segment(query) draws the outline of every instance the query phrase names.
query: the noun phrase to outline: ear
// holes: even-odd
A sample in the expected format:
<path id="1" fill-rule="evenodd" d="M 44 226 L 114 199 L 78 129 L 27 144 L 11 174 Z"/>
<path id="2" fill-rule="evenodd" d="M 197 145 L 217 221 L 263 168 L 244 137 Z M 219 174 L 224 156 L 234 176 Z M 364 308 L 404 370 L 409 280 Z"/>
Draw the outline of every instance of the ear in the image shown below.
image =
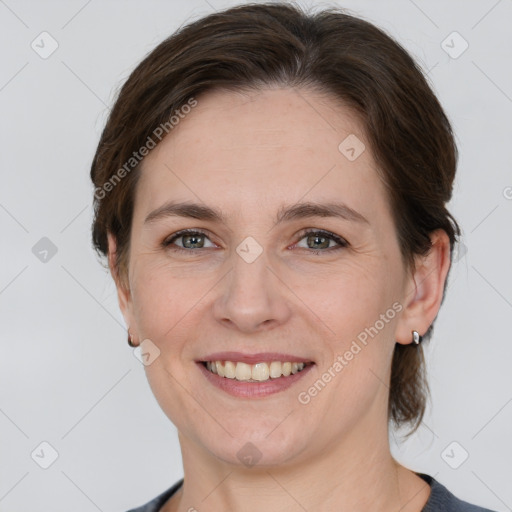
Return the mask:
<path id="1" fill-rule="evenodd" d="M 125 279 L 122 279 L 118 272 L 116 263 L 118 258 L 116 239 L 112 233 L 108 232 L 107 234 L 108 240 L 108 262 L 111 274 L 116 285 L 119 305 L 127 326 L 127 327 L 134 326 L 134 321 L 132 304 L 131 293 L 129 287 L 129 283 L 125 283 Z M 135 334 L 132 328 L 131 333 Z"/>
<path id="2" fill-rule="evenodd" d="M 395 334 L 396 341 L 401 344 L 410 344 L 412 340 L 412 330 L 416 330 L 420 335 L 424 335 L 436 317 L 442 301 L 445 281 L 450 267 L 450 241 L 446 232 L 439 228 L 430 235 L 432 246 L 427 256 L 418 257 L 415 270 L 408 280 L 403 300 L 404 310 L 398 322 Z"/>

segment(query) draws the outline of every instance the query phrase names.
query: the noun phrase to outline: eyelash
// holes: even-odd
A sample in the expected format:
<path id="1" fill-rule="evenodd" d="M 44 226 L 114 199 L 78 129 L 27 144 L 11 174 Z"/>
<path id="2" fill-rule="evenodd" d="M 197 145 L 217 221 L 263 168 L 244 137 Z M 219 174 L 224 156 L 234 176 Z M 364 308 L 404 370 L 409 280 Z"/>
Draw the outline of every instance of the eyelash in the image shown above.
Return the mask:
<path id="1" fill-rule="evenodd" d="M 319 235 L 322 237 L 329 238 L 335 241 L 338 245 L 338 247 L 329 247 L 325 249 L 305 249 L 315 254 L 337 251 L 349 246 L 348 242 L 342 238 L 328 231 L 319 229 L 317 230 L 306 229 L 299 233 L 299 237 L 298 242 L 310 235 Z M 162 247 L 170 250 L 191 253 L 200 249 L 187 249 L 176 246 L 171 247 L 173 242 L 185 235 L 202 235 L 208 237 L 208 233 L 195 229 L 185 229 L 175 233 L 162 242 Z"/>

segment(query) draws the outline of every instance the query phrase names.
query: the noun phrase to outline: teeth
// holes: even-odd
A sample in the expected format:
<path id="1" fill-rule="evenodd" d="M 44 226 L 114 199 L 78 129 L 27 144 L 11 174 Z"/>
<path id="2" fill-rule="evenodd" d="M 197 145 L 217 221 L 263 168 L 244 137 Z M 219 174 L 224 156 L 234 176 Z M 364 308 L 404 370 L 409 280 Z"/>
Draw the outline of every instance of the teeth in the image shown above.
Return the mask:
<path id="1" fill-rule="evenodd" d="M 225 377 L 225 367 L 221 364 L 220 360 L 219 362 L 214 363 L 212 363 L 216 365 L 217 372 L 220 377 Z"/>
<path id="2" fill-rule="evenodd" d="M 221 361 L 208 361 L 206 364 L 207 369 L 213 373 L 215 373 L 222 377 L 244 381 L 264 381 L 290 375 L 297 373 L 304 369 L 306 363 L 272 361 L 270 364 L 262 362 L 252 365 L 243 362 Z"/>
<path id="3" fill-rule="evenodd" d="M 251 371 L 251 375 L 253 380 L 262 381 L 268 380 L 270 377 L 270 369 L 268 363 L 258 363 L 253 365 Z M 277 363 L 279 362 L 274 362 Z"/>
<path id="4" fill-rule="evenodd" d="M 281 362 L 277 361 L 272 361 L 269 368 L 269 373 L 271 378 L 277 378 L 281 376 L 282 372 L 282 366 Z"/>
<path id="5" fill-rule="evenodd" d="M 236 368 L 235 364 L 230 361 L 226 361 L 224 365 L 224 376 L 231 379 L 235 378 L 236 374 Z M 218 372 L 220 367 L 222 367 L 222 363 L 219 361 L 216 362 Z"/>
<path id="6" fill-rule="evenodd" d="M 236 368 L 234 377 L 238 380 L 247 381 L 245 380 L 250 380 L 252 377 L 251 365 L 241 362 L 236 363 Z M 225 366 L 231 364 L 235 364 L 229 361 L 225 361 Z"/>

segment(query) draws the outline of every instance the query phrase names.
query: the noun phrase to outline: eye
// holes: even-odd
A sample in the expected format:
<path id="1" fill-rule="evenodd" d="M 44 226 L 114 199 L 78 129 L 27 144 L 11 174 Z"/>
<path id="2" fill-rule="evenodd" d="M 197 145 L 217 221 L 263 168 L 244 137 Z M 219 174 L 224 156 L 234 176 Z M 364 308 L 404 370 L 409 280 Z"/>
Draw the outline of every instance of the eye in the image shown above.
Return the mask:
<path id="1" fill-rule="evenodd" d="M 323 230 L 310 230 L 308 231 L 304 231 L 299 234 L 301 240 L 306 239 L 306 249 L 312 250 L 317 254 L 321 252 L 330 252 L 342 249 L 349 246 L 347 241 L 333 233 Z M 333 241 L 339 246 L 333 247 L 329 245 Z M 310 243 L 312 245 L 316 244 L 316 247 L 310 247 Z M 297 246 L 303 248 L 303 247 Z"/>
<path id="2" fill-rule="evenodd" d="M 162 242 L 162 246 L 173 250 L 190 252 L 194 249 L 200 249 L 204 248 L 204 239 L 207 238 L 207 234 L 201 231 L 189 229 L 185 230 L 182 230 L 174 234 Z M 182 247 L 176 245 L 174 242 L 181 239 Z M 214 247 L 213 243 L 210 247 Z"/>
<path id="3" fill-rule="evenodd" d="M 299 234 L 301 240 L 306 239 L 306 247 L 301 247 L 296 244 L 297 247 L 309 249 L 317 254 L 321 252 L 330 252 L 350 246 L 347 241 L 331 232 L 323 230 L 309 230 L 303 231 Z M 209 247 L 204 245 L 204 239 L 208 240 L 208 234 L 202 231 L 191 229 L 186 229 L 173 234 L 162 242 L 162 247 L 177 251 L 191 252 L 195 249 L 200 249 Z M 330 242 L 335 242 L 337 247 L 330 246 Z M 174 242 L 181 240 L 181 247 Z M 316 244 L 316 247 L 310 247 L 309 244 Z M 210 241 L 210 247 L 216 247 Z"/>

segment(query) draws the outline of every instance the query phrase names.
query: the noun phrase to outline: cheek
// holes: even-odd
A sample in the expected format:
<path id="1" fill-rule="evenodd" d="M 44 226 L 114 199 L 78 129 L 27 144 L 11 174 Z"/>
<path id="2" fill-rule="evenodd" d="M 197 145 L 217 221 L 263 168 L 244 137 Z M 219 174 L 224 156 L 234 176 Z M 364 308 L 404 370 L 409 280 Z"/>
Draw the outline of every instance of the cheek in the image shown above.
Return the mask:
<path id="1" fill-rule="evenodd" d="M 347 261 L 344 265 L 324 278 L 318 276 L 312 288 L 320 316 L 328 318 L 337 326 L 336 334 L 344 337 L 348 334 L 353 334 L 352 328 L 363 328 L 378 319 L 380 313 L 384 313 L 387 308 L 391 307 L 394 292 L 392 282 L 393 278 L 389 269 L 385 269 L 379 262 L 379 257 L 360 258 L 361 261 Z"/>
<path id="2" fill-rule="evenodd" d="M 382 397 L 382 403 L 387 403 L 384 397 L 388 388 L 387 383 L 394 345 L 394 328 L 400 304 L 393 300 L 394 290 L 392 276 L 384 271 L 377 271 L 378 266 L 371 272 L 365 272 L 360 269 L 351 268 L 330 281 L 329 298 L 318 286 L 316 294 L 318 304 L 322 303 L 320 318 L 332 331 L 325 340 L 322 359 L 316 376 L 321 382 L 314 380 L 308 385 L 322 389 L 325 382 L 325 392 L 318 392 L 311 388 L 303 390 L 309 395 L 308 389 L 319 397 L 313 400 L 315 411 L 328 411 L 329 418 L 336 417 L 347 427 L 375 406 L 377 397 Z M 338 422 L 332 428 L 337 429 Z"/>
<path id="3" fill-rule="evenodd" d="M 344 373 L 343 380 L 349 381 L 351 386 L 363 376 L 368 376 L 370 368 L 378 375 L 385 373 L 394 345 L 394 330 L 401 304 L 396 300 L 398 295 L 392 268 L 383 266 L 383 258 L 371 257 L 363 264 L 352 262 L 328 278 L 317 280 L 315 286 L 310 289 L 311 307 L 321 320 L 319 324 L 326 334 L 325 353 L 321 363 L 323 372 L 331 368 L 339 356 L 343 357 L 343 369 L 335 373 Z"/>
<path id="4" fill-rule="evenodd" d="M 132 290 L 132 295 L 137 324 L 142 336 L 152 339 L 157 345 L 164 344 L 166 340 L 171 340 L 187 326 L 187 322 L 194 318 L 194 309 L 200 306 L 201 299 L 215 283 L 212 276 L 199 278 L 192 275 L 185 275 L 167 264 L 156 263 L 148 261 L 140 263 L 134 275 Z"/>

